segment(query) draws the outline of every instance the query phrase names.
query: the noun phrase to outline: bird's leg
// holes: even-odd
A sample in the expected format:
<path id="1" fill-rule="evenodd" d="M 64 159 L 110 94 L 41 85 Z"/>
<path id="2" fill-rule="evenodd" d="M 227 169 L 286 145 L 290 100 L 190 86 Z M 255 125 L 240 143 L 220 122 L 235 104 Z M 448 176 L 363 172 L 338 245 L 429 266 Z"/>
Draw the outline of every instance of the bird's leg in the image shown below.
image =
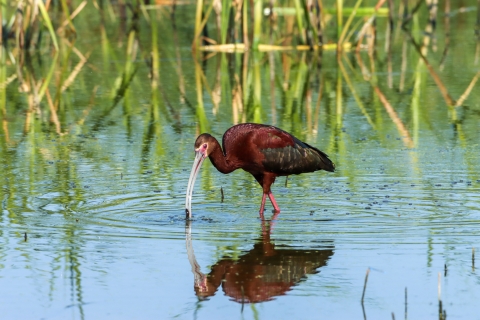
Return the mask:
<path id="1" fill-rule="evenodd" d="M 280 213 L 280 209 L 271 191 L 267 192 L 269 193 L 263 193 L 261 205 L 259 212 L 261 220 L 264 220 L 264 212 L 267 194 L 274 208 L 274 214 L 275 212 L 274 219 L 278 216 L 278 213 Z"/>
<path id="2" fill-rule="evenodd" d="M 270 191 L 268 194 L 268 196 L 274 208 L 274 212 L 277 213 L 281 212 L 280 211 L 280 209 L 274 197 L 272 192 Z M 265 193 L 264 196 L 265 198 Z"/>
<path id="3" fill-rule="evenodd" d="M 266 173 L 264 174 L 254 175 L 254 176 L 258 183 L 262 186 L 263 192 L 262 201 L 260 209 L 260 217 L 263 221 L 264 218 L 263 213 L 265 208 L 266 196 L 268 195 L 269 198 L 274 208 L 274 213 L 279 213 L 280 209 L 270 189 L 271 186 L 275 180 L 275 175 L 270 173 Z"/>
<path id="4" fill-rule="evenodd" d="M 267 194 L 265 193 L 263 193 L 261 205 L 261 206 L 259 211 L 260 217 L 263 221 L 263 215 L 265 207 L 266 198 Z"/>

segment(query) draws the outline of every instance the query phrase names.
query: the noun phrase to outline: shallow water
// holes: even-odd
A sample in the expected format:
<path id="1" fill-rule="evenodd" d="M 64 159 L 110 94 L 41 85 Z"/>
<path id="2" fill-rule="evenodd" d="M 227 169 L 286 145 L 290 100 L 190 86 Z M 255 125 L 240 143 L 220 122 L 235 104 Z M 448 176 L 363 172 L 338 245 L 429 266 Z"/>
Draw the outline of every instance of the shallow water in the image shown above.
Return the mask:
<path id="1" fill-rule="evenodd" d="M 400 33 L 395 39 L 393 80 L 396 88 L 387 88 L 383 49 L 379 51 L 375 76 L 407 132 L 402 130 L 375 93 L 370 82 L 363 80 L 354 54 L 346 55 L 354 67 L 348 72 L 371 121 L 362 113 L 332 52 L 324 52 L 321 69 L 310 63 L 311 54 L 289 56 L 294 60 L 288 85 L 295 86 L 310 67 L 314 72 L 303 85 L 311 89 L 311 104 L 307 98 L 296 101 L 277 83 L 271 93 L 267 57 L 252 55 L 249 66 L 260 69 L 261 89 L 260 105 L 245 103 L 243 112 L 232 107 L 232 76 L 241 68 L 216 69 L 225 62 L 220 55 L 207 61 L 202 68 L 196 68 L 187 41 L 181 43 L 178 61 L 174 45 L 162 49 L 160 99 L 152 97 L 147 67 L 139 57 L 138 72 L 124 99 L 112 109 L 112 88 L 118 73 L 113 61 L 94 50 L 89 61 L 93 67 L 86 69 L 68 92 L 59 111 L 62 134 L 57 134 L 45 105 L 26 127 L 28 104 L 15 85 L 7 87 L 6 114 L 0 134 L 0 190 L 1 194 L 0 237 L 0 313 L 4 319 L 139 319 L 168 318 L 317 319 L 321 318 L 348 319 L 410 318 L 421 319 L 438 318 L 443 311 L 451 319 L 477 318 L 480 282 L 473 249 L 477 248 L 480 228 L 480 111 L 478 83 L 463 105 L 456 109 L 447 107 L 434 81 L 411 46 L 404 90 L 399 90 L 402 38 Z M 193 159 L 193 141 L 205 128 L 220 140 L 222 133 L 235 123 L 244 121 L 271 123 L 294 133 L 297 137 L 325 151 L 337 165 L 336 173 L 321 172 L 278 178 L 273 190 L 282 211 L 272 222 L 269 204 L 263 222 L 258 216 L 262 191 L 251 176 L 240 170 L 228 175 L 222 175 L 206 160 L 197 181 L 193 198 L 193 222 L 185 222 L 185 191 Z M 453 96 L 459 98 L 479 68 L 474 62 L 475 40 L 464 36 L 457 32 L 440 75 Z M 218 110 L 209 93 L 218 83 L 222 89 Z M 465 13 L 454 20 L 468 26 L 475 19 L 475 12 Z M 275 53 L 276 73 L 284 79 L 283 55 Z M 182 97 L 176 68 L 180 60 L 186 95 Z M 197 88 L 198 70 L 203 71 L 210 88 Z M 362 308 L 361 301 L 366 271 L 370 269 Z M 429 53 L 437 68 L 441 51 Z M 89 42 L 80 42 L 79 48 L 92 47 Z M 15 73 L 15 66 L 8 65 L 7 74 Z M 460 66 L 455 62 L 460 56 L 466 62 Z M 321 81 L 323 90 L 315 108 Z M 443 49 L 444 41 L 440 36 L 438 46 Z M 438 34 L 445 32 L 440 24 Z"/>

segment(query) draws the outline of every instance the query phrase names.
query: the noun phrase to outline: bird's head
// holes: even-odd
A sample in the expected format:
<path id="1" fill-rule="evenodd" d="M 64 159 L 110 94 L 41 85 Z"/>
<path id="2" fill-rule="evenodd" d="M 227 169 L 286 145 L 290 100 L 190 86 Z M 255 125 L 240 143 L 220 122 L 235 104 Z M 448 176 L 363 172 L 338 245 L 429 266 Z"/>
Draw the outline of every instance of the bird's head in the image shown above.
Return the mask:
<path id="1" fill-rule="evenodd" d="M 202 154 L 204 158 L 208 157 L 212 150 L 213 143 L 212 145 L 211 141 L 215 139 L 210 135 L 211 134 L 205 133 L 197 137 L 196 141 L 195 142 L 194 149 L 196 153 L 200 153 Z"/>

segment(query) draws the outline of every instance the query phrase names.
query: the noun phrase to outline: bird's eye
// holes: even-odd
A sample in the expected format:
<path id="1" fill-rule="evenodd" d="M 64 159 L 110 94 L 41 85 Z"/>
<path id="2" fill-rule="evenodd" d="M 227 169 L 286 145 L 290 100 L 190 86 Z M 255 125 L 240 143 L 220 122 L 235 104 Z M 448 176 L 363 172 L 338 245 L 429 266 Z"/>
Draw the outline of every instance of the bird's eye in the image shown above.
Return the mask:
<path id="1" fill-rule="evenodd" d="M 207 144 L 205 144 L 207 143 L 203 144 L 203 148 L 207 148 Z"/>

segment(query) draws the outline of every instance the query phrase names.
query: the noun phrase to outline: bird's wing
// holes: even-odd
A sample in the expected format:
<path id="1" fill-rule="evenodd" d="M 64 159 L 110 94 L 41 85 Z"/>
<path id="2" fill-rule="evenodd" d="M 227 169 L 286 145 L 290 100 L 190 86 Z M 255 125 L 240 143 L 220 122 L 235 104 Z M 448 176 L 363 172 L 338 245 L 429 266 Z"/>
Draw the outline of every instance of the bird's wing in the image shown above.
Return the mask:
<path id="1" fill-rule="evenodd" d="M 335 167 L 334 163 L 330 160 L 326 154 L 316 148 L 311 146 L 306 143 L 301 141 L 290 134 L 276 127 L 266 127 L 255 135 L 253 141 L 265 157 L 262 162 L 266 170 L 280 174 L 296 174 L 315 171 L 319 170 L 334 171 Z"/>

